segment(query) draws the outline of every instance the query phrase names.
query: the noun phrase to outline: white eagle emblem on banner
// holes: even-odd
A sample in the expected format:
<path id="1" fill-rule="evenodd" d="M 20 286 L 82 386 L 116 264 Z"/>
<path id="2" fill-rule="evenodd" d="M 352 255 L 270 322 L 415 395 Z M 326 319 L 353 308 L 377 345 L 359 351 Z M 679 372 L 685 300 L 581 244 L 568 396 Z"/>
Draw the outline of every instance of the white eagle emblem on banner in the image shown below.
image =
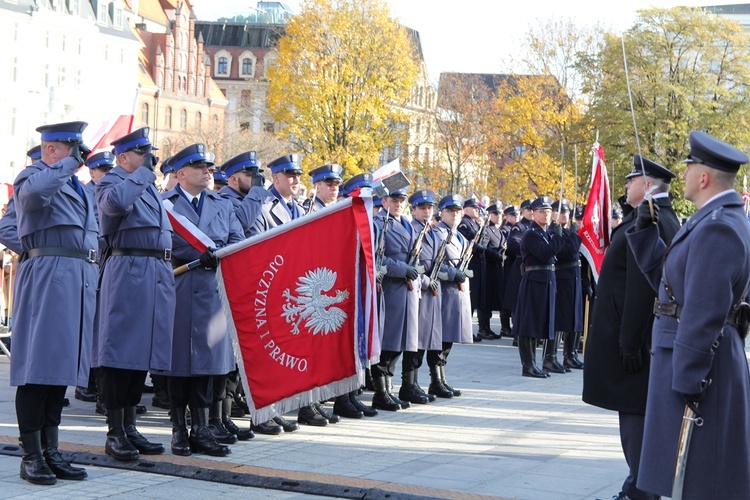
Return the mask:
<path id="1" fill-rule="evenodd" d="M 334 295 L 325 294 L 332 289 L 337 279 L 337 273 L 329 269 L 321 267 L 308 272 L 297 281 L 296 297 L 287 288 L 283 293 L 287 303 L 283 305 L 283 316 L 292 326 L 291 334 L 300 334 L 299 325 L 305 320 L 305 326 L 315 335 L 320 333 L 325 334 L 337 331 L 348 317 L 342 308 L 332 306 L 343 301 L 349 297 L 349 292 L 345 290 L 336 290 Z"/>

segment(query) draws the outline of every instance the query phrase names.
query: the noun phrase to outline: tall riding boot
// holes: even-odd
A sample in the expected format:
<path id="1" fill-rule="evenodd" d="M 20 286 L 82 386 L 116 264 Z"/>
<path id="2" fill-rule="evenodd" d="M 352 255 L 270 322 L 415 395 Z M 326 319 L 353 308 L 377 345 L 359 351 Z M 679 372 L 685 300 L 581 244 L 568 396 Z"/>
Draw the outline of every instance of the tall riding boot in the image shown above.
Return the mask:
<path id="1" fill-rule="evenodd" d="M 436 397 L 435 395 L 426 393 L 421 387 L 418 382 L 418 377 L 419 371 L 418 367 L 414 372 L 414 384 L 417 391 L 421 394 L 428 399 L 428 402 L 432 402 L 435 401 Z"/>
<path id="2" fill-rule="evenodd" d="M 189 438 L 190 448 L 193 453 L 203 453 L 212 456 L 224 457 L 232 452 L 228 446 L 218 443 L 213 436 L 208 428 L 208 422 L 209 408 L 195 408 L 191 406 L 191 430 Z"/>
<path id="3" fill-rule="evenodd" d="M 537 378 L 546 378 L 546 376 L 535 364 L 535 348 L 536 339 L 519 335 L 518 342 L 519 353 L 522 364 L 522 376 Z"/>
<path id="4" fill-rule="evenodd" d="M 390 395 L 392 400 L 398 404 L 399 404 L 402 409 L 406 409 L 410 407 L 411 403 L 406 400 L 401 400 L 393 391 L 392 375 L 385 375 L 386 384 L 387 390 Z"/>
<path id="5" fill-rule="evenodd" d="M 463 393 L 459 390 L 454 388 L 448 384 L 446 377 L 446 365 L 441 365 L 439 368 L 439 372 L 442 384 L 448 390 L 452 392 L 454 397 L 459 397 Z"/>
<path id="6" fill-rule="evenodd" d="M 555 332 L 555 336 L 553 340 L 545 339 L 543 354 L 543 370 L 554 373 L 565 373 L 570 371 L 570 369 L 566 370 L 559 362 L 556 357 L 562 333 L 563 332 Z"/>
<path id="7" fill-rule="evenodd" d="M 358 391 L 354 390 L 348 394 L 350 401 L 355 408 L 363 413 L 364 416 L 369 417 L 373 417 L 378 415 L 378 412 L 375 408 L 366 406 L 358 397 Z"/>
<path id="8" fill-rule="evenodd" d="M 65 460 L 58 449 L 58 441 L 59 427 L 45 427 L 42 431 L 44 435 L 45 444 L 43 453 L 45 461 L 56 477 L 60 479 L 81 480 L 87 477 L 87 471 L 83 468 L 72 466 L 69 461 Z"/>
<path id="9" fill-rule="evenodd" d="M 20 467 L 20 478 L 25 480 L 33 484 L 48 485 L 55 485 L 57 480 L 55 474 L 50 468 L 43 457 L 41 443 L 41 431 L 35 431 L 30 433 L 21 434 L 20 438 L 23 448 L 22 461 Z"/>
<path id="10" fill-rule="evenodd" d="M 225 444 L 233 444 L 238 441 L 238 437 L 232 433 L 223 425 L 222 414 L 223 401 L 217 401 L 212 403 L 212 405 L 209 410 L 208 429 L 217 442 Z"/>
<path id="11" fill-rule="evenodd" d="M 165 449 L 162 444 L 149 442 L 136 428 L 136 406 L 129 406 L 124 408 L 124 424 L 125 432 L 129 441 L 140 453 L 148 455 L 155 455 L 164 453 Z"/>
<path id="12" fill-rule="evenodd" d="M 398 395 L 400 400 L 416 404 L 428 404 L 428 398 L 419 392 L 415 383 L 416 374 L 416 370 L 402 373 L 402 383 Z"/>
<path id="13" fill-rule="evenodd" d="M 373 375 L 372 381 L 375 389 L 375 392 L 372 401 L 372 408 L 388 411 L 396 411 L 402 408 L 399 404 L 394 401 L 387 389 L 387 384 L 385 376 L 377 376 Z"/>
<path id="14" fill-rule="evenodd" d="M 173 454 L 183 456 L 188 456 L 191 454 L 186 421 L 186 407 L 181 407 L 179 408 L 172 408 L 170 412 L 170 418 L 172 425 L 172 432 L 171 449 Z"/>
<path id="15" fill-rule="evenodd" d="M 96 374 L 97 396 L 95 410 L 96 413 L 102 415 L 107 415 L 104 399 L 103 388 L 103 369 L 98 369 L 100 370 L 96 370 Z"/>
<path id="16" fill-rule="evenodd" d="M 254 433 L 250 428 L 246 429 L 240 429 L 231 419 L 232 397 L 227 397 L 221 402 L 222 406 L 222 410 L 221 414 L 222 422 L 227 431 L 235 435 L 239 441 L 246 441 L 254 437 Z"/>
<path id="17" fill-rule="evenodd" d="M 105 453 L 120 461 L 130 461 L 138 459 L 139 455 L 139 451 L 130 441 L 125 433 L 124 424 L 124 408 L 121 408 L 112 410 L 108 409 L 107 414 L 109 428 L 105 445 Z"/>
<path id="18" fill-rule="evenodd" d="M 440 375 L 440 371 L 438 366 L 430 366 L 430 372 L 431 382 L 428 388 L 428 392 L 440 398 L 452 398 L 454 395 L 452 391 L 448 389 L 444 386 Z"/>
<path id="19" fill-rule="evenodd" d="M 564 367 L 572 369 L 583 369 L 583 364 L 578 357 L 576 349 L 577 338 L 579 334 L 575 334 L 571 332 L 567 332 L 564 334 L 563 347 L 564 354 L 563 363 Z"/>

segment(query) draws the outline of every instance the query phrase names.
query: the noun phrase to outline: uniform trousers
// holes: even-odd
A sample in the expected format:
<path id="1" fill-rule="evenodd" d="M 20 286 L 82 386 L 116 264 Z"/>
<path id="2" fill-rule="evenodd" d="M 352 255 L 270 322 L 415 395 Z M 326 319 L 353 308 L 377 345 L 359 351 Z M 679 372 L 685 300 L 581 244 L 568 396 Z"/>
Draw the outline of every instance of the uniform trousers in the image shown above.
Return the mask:
<path id="1" fill-rule="evenodd" d="M 393 377 L 398 359 L 401 355 L 401 351 L 393 351 L 381 350 L 380 359 L 378 363 L 371 366 L 372 378 L 379 378 L 385 376 Z"/>
<path id="2" fill-rule="evenodd" d="M 212 377 L 208 375 L 203 375 L 199 376 L 180 377 L 168 376 L 168 388 L 170 400 L 170 409 L 177 409 L 184 408 L 189 405 L 194 408 L 207 408 L 211 406 L 213 396 Z"/>
<path id="3" fill-rule="evenodd" d="M 61 415 L 67 386 L 27 384 L 22 386 L 17 386 L 15 403 L 18 425 L 20 434 L 24 434 L 39 431 L 46 427 L 58 427 L 61 421 Z"/>
<path id="4" fill-rule="evenodd" d="M 127 407 L 133 407 L 140 403 L 145 381 L 147 375 L 147 371 L 123 369 L 108 367 L 101 367 L 104 399 L 104 403 L 107 410 L 115 410 Z"/>
<path id="5" fill-rule="evenodd" d="M 227 393 L 227 389 L 228 375 L 211 375 L 212 393 L 212 403 L 216 403 L 225 399 Z"/>
<path id="6" fill-rule="evenodd" d="M 228 397 L 234 400 L 236 395 L 242 392 L 240 387 L 240 379 L 239 368 L 235 366 L 235 370 L 226 375 L 226 385 L 225 387 L 226 393 L 225 397 Z"/>
<path id="7" fill-rule="evenodd" d="M 403 354 L 402 367 L 402 372 L 407 373 L 418 369 L 422 364 L 425 353 L 425 349 L 421 349 L 416 352 L 405 351 Z"/>
<path id="8" fill-rule="evenodd" d="M 645 492 L 636 488 L 642 445 L 645 419 L 645 415 L 619 412 L 619 423 L 621 442 L 624 455 L 629 468 L 629 474 L 622 486 L 622 492 L 630 498 L 634 500 L 650 500 L 659 498 L 651 494 Z"/>
<path id="9" fill-rule="evenodd" d="M 452 348 L 453 342 L 442 342 L 442 350 L 431 350 L 427 351 L 427 362 L 429 367 L 441 366 L 445 366 L 447 362 L 447 358 Z"/>

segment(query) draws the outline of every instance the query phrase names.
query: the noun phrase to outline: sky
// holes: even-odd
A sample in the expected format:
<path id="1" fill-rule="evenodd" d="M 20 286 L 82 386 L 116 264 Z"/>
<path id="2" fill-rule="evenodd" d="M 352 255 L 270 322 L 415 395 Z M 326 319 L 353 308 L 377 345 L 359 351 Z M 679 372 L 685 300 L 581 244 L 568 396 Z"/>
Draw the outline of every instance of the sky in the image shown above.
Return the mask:
<path id="1" fill-rule="evenodd" d="M 714 5 L 742 3 L 722 0 L 707 1 L 687 0 L 501 0 L 386 0 L 393 15 L 405 25 L 419 31 L 430 81 L 437 82 L 441 72 L 502 73 L 512 69 L 510 62 L 513 55 L 519 52 L 523 38 L 529 27 L 553 17 L 568 18 L 583 26 L 599 23 L 618 34 L 628 28 L 636 18 L 636 10 L 652 6 L 659 7 Z M 256 1 L 238 0 L 192 0 L 199 20 L 213 20 L 238 14 L 246 15 L 252 13 L 257 5 Z M 300 10 L 302 0 L 288 0 L 284 2 L 296 12 Z"/>

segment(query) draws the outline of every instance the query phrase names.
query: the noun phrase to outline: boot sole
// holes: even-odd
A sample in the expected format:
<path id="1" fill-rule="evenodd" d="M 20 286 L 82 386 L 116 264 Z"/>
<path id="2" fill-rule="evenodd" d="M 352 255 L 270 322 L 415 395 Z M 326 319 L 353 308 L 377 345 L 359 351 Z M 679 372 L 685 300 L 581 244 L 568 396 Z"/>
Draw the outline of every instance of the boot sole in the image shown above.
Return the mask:
<path id="1" fill-rule="evenodd" d="M 57 477 L 53 477 L 49 479 L 33 479 L 23 472 L 20 473 L 20 478 L 32 484 L 43 485 L 55 485 L 57 482 Z"/>

